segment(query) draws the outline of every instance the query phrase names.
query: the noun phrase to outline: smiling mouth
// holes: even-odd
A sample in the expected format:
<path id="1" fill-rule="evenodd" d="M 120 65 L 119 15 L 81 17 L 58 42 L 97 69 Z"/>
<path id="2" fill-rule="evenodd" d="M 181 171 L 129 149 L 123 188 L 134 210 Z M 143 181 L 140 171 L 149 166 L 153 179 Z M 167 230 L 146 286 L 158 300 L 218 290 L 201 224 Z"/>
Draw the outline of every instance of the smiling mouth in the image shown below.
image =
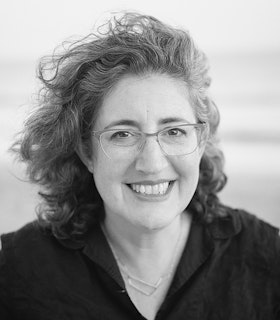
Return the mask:
<path id="1" fill-rule="evenodd" d="M 171 187 L 174 183 L 174 181 L 167 181 L 161 183 L 152 185 L 142 184 L 128 184 L 128 185 L 132 191 L 142 195 L 155 196 L 161 196 L 167 194 Z"/>

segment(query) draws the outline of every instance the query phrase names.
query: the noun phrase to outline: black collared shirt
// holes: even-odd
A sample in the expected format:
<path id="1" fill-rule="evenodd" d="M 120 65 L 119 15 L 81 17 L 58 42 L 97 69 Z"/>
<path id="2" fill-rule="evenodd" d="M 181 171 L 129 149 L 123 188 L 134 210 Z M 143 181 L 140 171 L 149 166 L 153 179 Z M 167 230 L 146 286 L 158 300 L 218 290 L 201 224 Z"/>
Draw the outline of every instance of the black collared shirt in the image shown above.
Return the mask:
<path id="1" fill-rule="evenodd" d="M 278 230 L 243 211 L 228 209 L 228 217 L 216 219 L 212 224 L 204 225 L 197 222 L 192 223 L 188 240 L 169 291 L 156 316 L 156 320 L 164 319 L 209 320 L 247 320 L 262 319 L 267 320 L 280 319 L 280 239 Z M 2 249 L 0 257 L 0 319 L 58 320 L 108 319 L 119 320 L 144 319 L 135 307 L 126 292 L 123 280 L 109 246 L 99 225 L 96 225 L 84 243 L 77 243 L 69 241 L 58 241 L 49 233 L 41 230 L 36 223 L 31 223 L 16 232 L 2 236 Z"/>

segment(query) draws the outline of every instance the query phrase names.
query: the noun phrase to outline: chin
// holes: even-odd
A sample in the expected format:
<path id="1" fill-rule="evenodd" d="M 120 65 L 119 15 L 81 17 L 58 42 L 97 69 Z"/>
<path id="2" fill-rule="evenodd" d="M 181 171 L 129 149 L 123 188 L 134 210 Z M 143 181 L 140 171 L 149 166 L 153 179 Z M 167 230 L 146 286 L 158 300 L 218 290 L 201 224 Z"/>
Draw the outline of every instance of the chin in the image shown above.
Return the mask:
<path id="1" fill-rule="evenodd" d="M 148 216 L 142 217 L 142 219 L 137 219 L 133 224 L 138 227 L 142 229 L 147 231 L 158 230 L 162 229 L 168 226 L 175 220 L 178 215 L 179 214 L 167 215 L 165 216 L 161 213 L 163 212 L 152 214 L 149 211 Z"/>

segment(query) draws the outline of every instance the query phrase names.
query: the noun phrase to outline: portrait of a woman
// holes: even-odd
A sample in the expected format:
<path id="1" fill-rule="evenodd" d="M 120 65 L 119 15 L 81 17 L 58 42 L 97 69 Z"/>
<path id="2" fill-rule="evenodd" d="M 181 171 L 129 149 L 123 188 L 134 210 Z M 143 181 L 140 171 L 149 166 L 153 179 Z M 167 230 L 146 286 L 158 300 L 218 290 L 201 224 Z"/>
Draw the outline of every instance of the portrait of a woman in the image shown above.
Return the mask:
<path id="1" fill-rule="evenodd" d="M 22 133 L 11 148 L 20 160 L 26 163 L 30 181 L 40 186 L 41 202 L 37 209 L 38 219 L 11 233 L 1 235 L 2 249 L 0 256 L 0 319 L 122 319 L 197 319 L 220 320 L 231 319 L 280 319 L 280 243 L 279 230 L 243 210 L 228 207 L 219 200 L 218 192 L 225 186 L 227 179 L 223 169 L 224 157 L 217 144 L 217 134 L 220 118 L 218 109 L 208 92 L 211 81 L 206 56 L 196 45 L 188 32 L 168 25 L 153 17 L 134 13 L 124 13 L 114 17 L 96 33 L 83 38 L 40 62 L 38 76 L 42 84 L 38 106 L 26 121 Z"/>

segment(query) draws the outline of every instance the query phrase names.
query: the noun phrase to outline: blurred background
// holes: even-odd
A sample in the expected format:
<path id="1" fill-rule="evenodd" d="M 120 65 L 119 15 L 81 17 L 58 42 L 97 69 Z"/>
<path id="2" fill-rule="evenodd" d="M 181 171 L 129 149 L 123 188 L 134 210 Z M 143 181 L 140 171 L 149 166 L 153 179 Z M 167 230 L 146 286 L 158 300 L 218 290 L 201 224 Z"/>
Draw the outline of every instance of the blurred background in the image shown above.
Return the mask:
<path id="1" fill-rule="evenodd" d="M 274 225 L 280 227 L 280 62 L 280 2 L 276 0 L 174 0 L 170 2 L 147 0 L 116 0 L 81 0 L 77 1 L 65 0 L 10 0 L 2 2 L 0 14 L 0 179 L 0 234 L 16 229 L 36 217 L 34 207 L 38 201 L 36 187 L 24 182 L 24 168 L 21 164 L 14 162 L 12 157 L 7 151 L 13 140 L 16 133 L 21 129 L 23 121 L 31 107 L 38 85 L 35 78 L 35 71 L 39 58 L 44 55 L 52 53 L 53 49 L 66 39 L 86 35 L 97 25 L 106 19 L 111 11 L 134 10 L 153 15 L 172 25 L 188 29 L 199 47 L 205 51 L 210 60 L 212 83 L 211 93 L 221 112 L 220 145 L 225 154 L 228 183 L 220 195 L 222 201 L 234 207 L 243 208 Z"/>

